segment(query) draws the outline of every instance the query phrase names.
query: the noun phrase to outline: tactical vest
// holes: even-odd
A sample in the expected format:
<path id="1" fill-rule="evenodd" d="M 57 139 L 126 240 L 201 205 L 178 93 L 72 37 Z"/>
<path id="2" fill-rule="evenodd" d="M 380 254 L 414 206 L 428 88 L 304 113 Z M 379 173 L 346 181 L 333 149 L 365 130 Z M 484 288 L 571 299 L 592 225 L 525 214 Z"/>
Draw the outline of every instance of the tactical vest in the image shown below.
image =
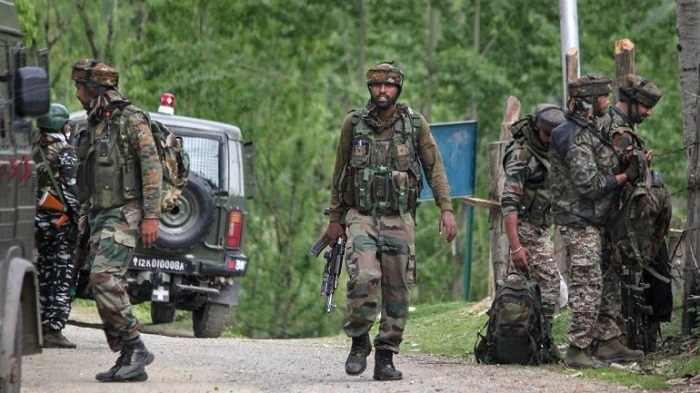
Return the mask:
<path id="1" fill-rule="evenodd" d="M 534 226 L 547 226 L 551 225 L 551 218 L 550 214 L 551 202 L 550 204 L 551 196 L 547 181 L 547 176 L 537 181 L 531 181 L 524 185 L 520 202 L 520 208 L 518 212 L 519 217 L 526 219 Z M 507 148 L 504 159 L 515 150 L 521 148 L 527 149 L 532 155 L 531 160 L 534 159 L 544 168 L 545 173 L 549 171 L 549 162 L 542 162 L 546 159 L 538 157 L 532 149 L 528 145 L 524 138 L 514 140 Z"/>
<path id="2" fill-rule="evenodd" d="M 128 136 L 119 132 L 119 120 L 121 111 L 117 109 L 108 119 L 102 121 L 92 128 L 80 133 L 76 152 L 79 159 L 78 180 L 81 202 L 89 199 L 92 209 L 107 209 L 122 206 L 128 201 L 141 196 L 141 180 L 138 162 L 133 154 L 120 151 L 129 147 Z"/>
<path id="3" fill-rule="evenodd" d="M 409 109 L 410 118 L 402 118 L 395 122 L 392 135 L 386 139 L 378 140 L 375 133 L 361 118 L 366 114 L 365 109 L 354 111 L 352 116 L 353 136 L 351 157 L 348 165 L 341 175 L 340 184 L 340 198 L 347 207 L 355 207 L 361 214 L 386 215 L 396 215 L 410 212 L 414 214 L 422 187 L 421 169 L 417 154 L 418 139 L 422 124 L 419 114 Z"/>

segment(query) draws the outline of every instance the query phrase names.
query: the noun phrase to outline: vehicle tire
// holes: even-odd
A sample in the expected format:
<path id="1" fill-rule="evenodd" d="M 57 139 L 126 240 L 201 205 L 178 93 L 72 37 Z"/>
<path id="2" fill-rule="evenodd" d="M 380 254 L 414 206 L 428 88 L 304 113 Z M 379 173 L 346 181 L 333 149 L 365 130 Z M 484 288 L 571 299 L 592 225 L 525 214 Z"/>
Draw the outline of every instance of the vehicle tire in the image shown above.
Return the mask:
<path id="1" fill-rule="evenodd" d="M 171 211 L 161 213 L 159 224 L 159 236 L 154 245 L 158 250 L 170 253 L 179 253 L 189 250 L 207 235 L 213 222 L 216 211 L 212 189 L 204 179 L 190 172 L 187 184 L 176 205 Z"/>
<path id="2" fill-rule="evenodd" d="M 13 345 L 13 350 L 10 358 L 11 366 L 8 378 L 4 378 L 0 377 L 0 392 L 7 393 L 21 393 L 21 372 L 23 352 L 22 331 L 22 307 L 18 307 L 18 312 Z"/>
<path id="3" fill-rule="evenodd" d="M 150 306 L 151 310 L 151 319 L 153 324 L 159 324 L 170 323 L 174 321 L 176 312 L 176 306 L 170 303 L 155 302 L 151 302 Z"/>
<path id="4" fill-rule="evenodd" d="M 198 338 L 219 338 L 228 326 L 230 305 L 211 303 L 205 303 L 201 308 L 197 309 L 192 312 L 193 328 L 194 336 Z"/>

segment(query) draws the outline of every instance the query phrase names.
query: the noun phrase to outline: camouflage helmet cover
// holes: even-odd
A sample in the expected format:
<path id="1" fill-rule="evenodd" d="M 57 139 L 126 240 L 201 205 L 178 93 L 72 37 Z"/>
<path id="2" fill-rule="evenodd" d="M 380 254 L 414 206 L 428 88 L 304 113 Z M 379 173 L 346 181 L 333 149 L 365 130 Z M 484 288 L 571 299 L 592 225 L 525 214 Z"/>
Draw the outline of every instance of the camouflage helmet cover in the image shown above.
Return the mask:
<path id="1" fill-rule="evenodd" d="M 119 71 L 97 60 L 91 59 L 82 59 L 73 64 L 72 69 L 71 78 L 76 81 L 86 83 L 90 83 L 106 87 L 118 88 Z"/>
<path id="2" fill-rule="evenodd" d="M 563 110 L 559 107 L 554 105 L 545 103 L 537 105 L 533 114 L 535 128 L 549 134 L 552 130 L 566 121 Z"/>
<path id="3" fill-rule="evenodd" d="M 43 130 L 61 131 L 65 123 L 69 121 L 70 114 L 66 107 L 60 104 L 52 103 L 50 106 L 49 112 L 46 114 L 37 118 L 37 127 Z"/>
<path id="4" fill-rule="evenodd" d="M 649 108 L 653 108 L 660 99 L 662 95 L 661 90 L 652 82 L 637 75 L 629 74 L 622 79 L 620 86 L 620 96 L 621 98 L 625 96 L 634 100 Z"/>
<path id="5" fill-rule="evenodd" d="M 569 96 L 572 97 L 590 97 L 608 95 L 612 90 L 611 83 L 612 85 L 612 80 L 606 77 L 590 74 L 589 74 L 579 78 L 579 79 L 568 84 Z"/>
<path id="6" fill-rule="evenodd" d="M 367 83 L 368 87 L 374 84 L 382 83 L 395 85 L 401 88 L 403 83 L 404 74 L 399 68 L 394 66 L 392 61 L 386 61 L 378 64 L 369 69 L 367 73 Z"/>

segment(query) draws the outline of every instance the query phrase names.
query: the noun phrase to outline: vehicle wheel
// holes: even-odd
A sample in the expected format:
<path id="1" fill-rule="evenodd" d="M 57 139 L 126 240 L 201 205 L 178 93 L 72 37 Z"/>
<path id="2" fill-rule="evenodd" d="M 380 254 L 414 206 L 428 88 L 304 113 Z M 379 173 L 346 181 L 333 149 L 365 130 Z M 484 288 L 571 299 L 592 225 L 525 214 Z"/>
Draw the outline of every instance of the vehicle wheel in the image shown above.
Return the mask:
<path id="1" fill-rule="evenodd" d="M 151 302 L 151 318 L 153 324 L 160 324 L 169 323 L 173 322 L 175 317 L 176 311 L 176 306 L 170 303 Z"/>
<path id="2" fill-rule="evenodd" d="M 7 393 L 17 393 L 21 392 L 21 371 L 23 351 L 22 340 L 22 308 L 18 307 L 18 312 L 15 332 L 14 336 L 13 351 L 10 360 L 11 363 L 8 378 L 1 378 L 5 376 L 0 376 L 0 392 Z"/>
<path id="3" fill-rule="evenodd" d="M 229 320 L 229 305 L 212 303 L 206 303 L 201 308 L 197 309 L 192 312 L 193 326 L 194 336 L 198 338 L 218 338 L 227 328 Z"/>
<path id="4" fill-rule="evenodd" d="M 159 250 L 170 253 L 177 253 L 189 250 L 207 235 L 214 220 L 215 211 L 214 196 L 211 188 L 205 180 L 191 172 L 188 176 L 187 185 L 183 191 L 176 205 L 171 211 L 161 213 L 159 224 L 159 236 L 153 245 Z"/>

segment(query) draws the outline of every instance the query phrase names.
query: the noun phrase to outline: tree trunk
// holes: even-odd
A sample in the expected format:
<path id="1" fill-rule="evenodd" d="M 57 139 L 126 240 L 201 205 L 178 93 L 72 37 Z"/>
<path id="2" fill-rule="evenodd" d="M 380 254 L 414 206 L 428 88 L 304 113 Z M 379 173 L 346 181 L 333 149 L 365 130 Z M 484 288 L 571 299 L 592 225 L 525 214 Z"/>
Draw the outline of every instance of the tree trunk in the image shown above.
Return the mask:
<path id="1" fill-rule="evenodd" d="M 688 161 L 688 216 L 684 257 L 685 275 L 685 281 L 683 301 L 683 316 L 681 332 L 686 335 L 691 334 L 697 325 L 698 312 L 697 308 L 700 303 L 696 300 L 700 294 L 700 276 L 697 270 L 697 260 L 700 256 L 700 233 L 697 229 L 700 224 L 700 182 L 698 170 L 700 131 L 700 106 L 698 100 L 700 89 L 700 1 L 696 0 L 676 0 L 676 7 L 677 12 L 676 29 L 678 36 L 678 46 L 680 73 L 680 85 L 682 96 L 683 118 L 685 142 Z"/>

